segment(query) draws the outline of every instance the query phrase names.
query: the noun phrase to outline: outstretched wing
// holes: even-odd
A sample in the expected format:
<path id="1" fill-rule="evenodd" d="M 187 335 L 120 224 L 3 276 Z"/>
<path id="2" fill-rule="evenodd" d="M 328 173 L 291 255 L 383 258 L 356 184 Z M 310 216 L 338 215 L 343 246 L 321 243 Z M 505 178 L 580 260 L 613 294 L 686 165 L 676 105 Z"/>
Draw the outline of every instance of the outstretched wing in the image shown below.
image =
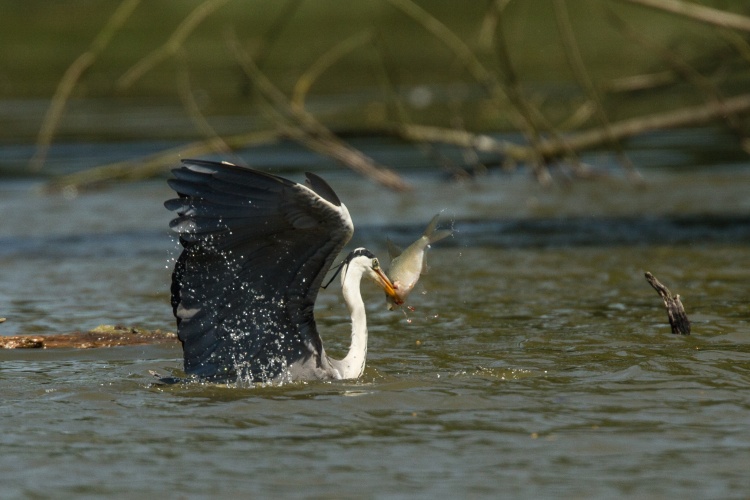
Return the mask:
<path id="1" fill-rule="evenodd" d="M 180 197 L 166 201 L 165 206 L 179 215 L 169 225 L 179 235 L 183 250 L 176 264 L 172 278 L 172 305 L 184 351 L 185 372 L 210 380 L 219 381 L 239 378 L 257 381 L 274 379 L 293 363 L 312 357 L 320 363 L 322 346 L 313 315 L 314 304 L 321 284 L 334 259 L 353 234 L 353 226 L 348 211 L 324 180 L 308 172 L 306 186 L 266 173 L 225 163 L 184 159 L 182 167 L 173 171 L 175 178 L 167 181 Z"/>

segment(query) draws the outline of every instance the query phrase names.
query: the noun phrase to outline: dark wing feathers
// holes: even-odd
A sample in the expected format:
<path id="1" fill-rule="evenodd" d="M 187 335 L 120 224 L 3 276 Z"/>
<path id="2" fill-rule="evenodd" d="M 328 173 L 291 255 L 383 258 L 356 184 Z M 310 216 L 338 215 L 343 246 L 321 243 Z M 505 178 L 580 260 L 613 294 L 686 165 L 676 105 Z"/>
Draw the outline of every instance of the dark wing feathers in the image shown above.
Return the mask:
<path id="1" fill-rule="evenodd" d="M 222 163 L 186 160 L 168 183 L 181 197 L 165 202 L 166 208 L 178 212 L 170 227 L 179 234 L 184 249 L 175 266 L 172 287 L 172 303 L 184 349 L 186 372 L 211 380 L 226 380 L 239 377 L 255 380 L 275 379 L 289 364 L 311 356 L 320 356 L 322 347 L 313 316 L 314 302 L 323 279 L 334 259 L 354 231 L 348 213 L 326 182 L 314 175 L 309 188 L 270 174 Z"/>
<path id="2" fill-rule="evenodd" d="M 341 203 L 338 197 L 328 183 L 318 176 L 310 172 L 306 172 L 306 186 L 313 190 L 321 197 L 335 206 L 341 206 Z"/>

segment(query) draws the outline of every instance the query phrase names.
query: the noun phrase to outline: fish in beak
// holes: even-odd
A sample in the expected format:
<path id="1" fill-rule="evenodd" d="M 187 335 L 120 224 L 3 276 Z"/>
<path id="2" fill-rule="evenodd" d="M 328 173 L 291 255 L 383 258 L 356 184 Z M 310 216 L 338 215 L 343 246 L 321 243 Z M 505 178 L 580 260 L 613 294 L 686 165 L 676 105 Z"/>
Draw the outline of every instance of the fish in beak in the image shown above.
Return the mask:
<path id="1" fill-rule="evenodd" d="M 392 259 L 389 271 L 392 280 L 391 285 L 394 293 L 386 292 L 386 300 L 389 310 L 393 310 L 397 306 L 402 305 L 415 286 L 420 276 L 426 269 L 424 254 L 429 245 L 438 241 L 452 234 L 452 230 L 436 230 L 439 217 L 438 213 L 430 222 L 423 235 L 403 251 L 399 249 L 389 241 L 389 252 Z"/>
<path id="2" fill-rule="evenodd" d="M 374 265 L 372 269 L 375 275 L 375 280 L 378 285 L 383 289 L 385 293 L 387 298 L 400 305 L 404 302 L 399 298 L 399 297 L 392 282 L 391 281 L 378 265 Z"/>

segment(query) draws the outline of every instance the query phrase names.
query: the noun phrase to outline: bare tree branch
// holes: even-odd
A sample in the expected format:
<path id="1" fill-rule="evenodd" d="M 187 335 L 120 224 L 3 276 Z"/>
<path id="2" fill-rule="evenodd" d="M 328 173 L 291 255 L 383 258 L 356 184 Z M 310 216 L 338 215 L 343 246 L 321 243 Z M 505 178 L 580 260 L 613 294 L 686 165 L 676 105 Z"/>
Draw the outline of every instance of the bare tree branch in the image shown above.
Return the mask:
<path id="1" fill-rule="evenodd" d="M 120 77 L 117 83 L 117 87 L 122 90 L 128 88 L 154 67 L 176 53 L 182 46 L 185 40 L 200 23 L 216 10 L 225 4 L 230 0 L 206 0 L 197 6 L 179 25 L 164 44 L 140 60 Z"/>
<path id="2" fill-rule="evenodd" d="M 748 17 L 693 3 L 680 0 L 620 0 L 676 14 L 705 23 L 725 28 L 750 32 L 750 18 Z"/>
<path id="3" fill-rule="evenodd" d="M 107 46 L 116 33 L 122 26 L 140 2 L 140 0 L 123 0 L 93 41 L 86 52 L 82 53 L 67 69 L 57 86 L 37 137 L 36 151 L 30 162 L 29 166 L 32 171 L 39 171 L 45 162 L 53 137 L 61 119 L 70 96 L 73 90 L 83 74 L 92 66 L 100 54 Z"/>

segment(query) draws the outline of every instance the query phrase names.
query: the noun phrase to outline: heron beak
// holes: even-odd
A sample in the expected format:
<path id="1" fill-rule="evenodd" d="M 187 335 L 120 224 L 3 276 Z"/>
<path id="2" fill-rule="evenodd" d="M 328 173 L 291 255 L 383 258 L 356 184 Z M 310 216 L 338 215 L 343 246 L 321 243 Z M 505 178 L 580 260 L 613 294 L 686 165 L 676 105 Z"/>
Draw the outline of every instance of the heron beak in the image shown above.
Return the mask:
<path id="1" fill-rule="evenodd" d="M 377 284 L 382 287 L 388 297 L 389 297 L 397 304 L 402 304 L 403 302 L 397 294 L 395 289 L 392 283 L 388 277 L 379 269 L 373 269 L 377 277 Z"/>

